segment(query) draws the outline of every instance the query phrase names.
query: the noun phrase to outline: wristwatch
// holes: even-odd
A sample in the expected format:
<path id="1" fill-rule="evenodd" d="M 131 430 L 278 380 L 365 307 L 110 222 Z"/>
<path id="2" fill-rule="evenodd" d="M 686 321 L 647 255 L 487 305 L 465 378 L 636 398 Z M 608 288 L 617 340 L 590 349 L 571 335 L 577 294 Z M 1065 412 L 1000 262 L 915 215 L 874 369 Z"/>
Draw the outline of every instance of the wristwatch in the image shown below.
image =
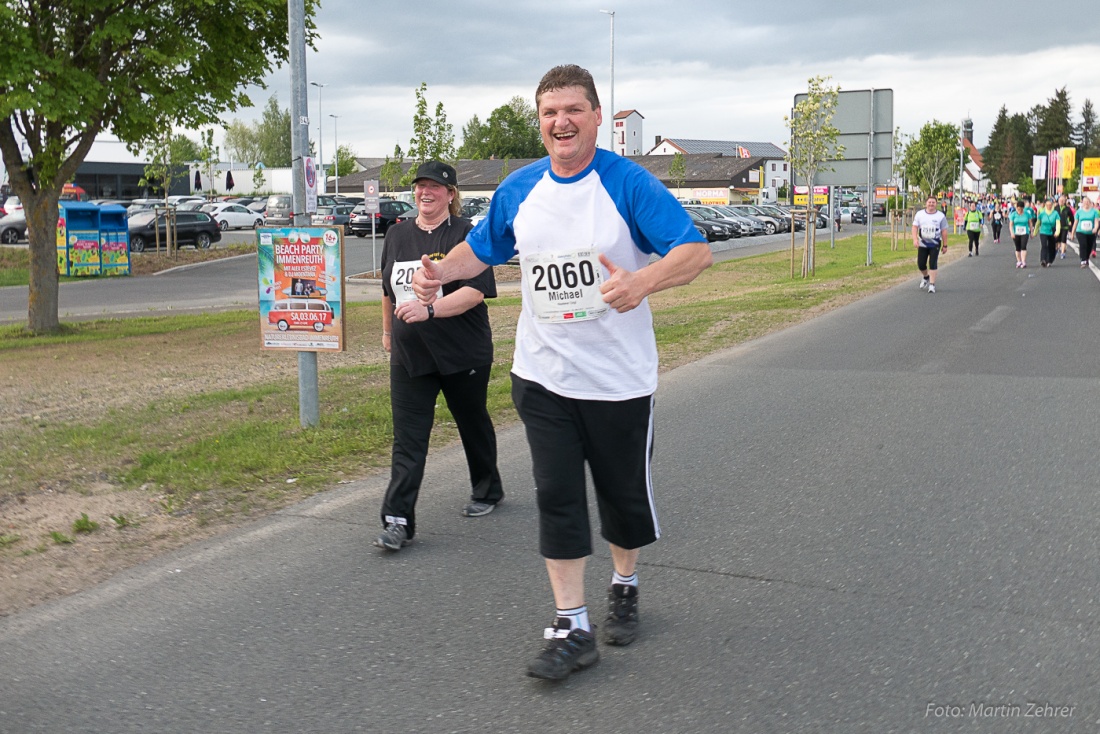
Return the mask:
<path id="1" fill-rule="evenodd" d="M 426 308 L 427 308 L 428 320 L 433 319 L 435 315 L 434 304 L 428 304 Z"/>

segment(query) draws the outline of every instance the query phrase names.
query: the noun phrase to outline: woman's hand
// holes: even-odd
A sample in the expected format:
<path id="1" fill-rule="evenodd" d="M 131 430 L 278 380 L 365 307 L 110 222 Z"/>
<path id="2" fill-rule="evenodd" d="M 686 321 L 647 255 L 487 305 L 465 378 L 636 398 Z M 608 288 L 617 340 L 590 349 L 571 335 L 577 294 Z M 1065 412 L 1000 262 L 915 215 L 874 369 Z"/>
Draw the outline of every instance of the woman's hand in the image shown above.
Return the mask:
<path id="1" fill-rule="evenodd" d="M 406 323 L 413 323 L 425 321 L 429 319 L 428 305 L 418 300 L 410 300 L 398 305 L 395 311 L 395 316 Z"/>

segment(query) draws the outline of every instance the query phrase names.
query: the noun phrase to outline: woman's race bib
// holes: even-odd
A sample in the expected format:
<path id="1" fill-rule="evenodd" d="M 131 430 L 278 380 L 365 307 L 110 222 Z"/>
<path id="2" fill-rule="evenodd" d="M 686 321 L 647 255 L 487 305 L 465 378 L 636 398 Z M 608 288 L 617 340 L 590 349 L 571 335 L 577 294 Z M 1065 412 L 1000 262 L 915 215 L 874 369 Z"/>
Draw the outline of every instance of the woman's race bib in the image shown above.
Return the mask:
<path id="1" fill-rule="evenodd" d="M 1078 223 L 1078 230 L 1085 233 L 1089 233 L 1093 232 L 1094 226 L 1094 220 L 1083 220 Z"/>
<path id="2" fill-rule="evenodd" d="M 537 320 L 542 323 L 566 323 L 596 319 L 605 314 L 610 308 L 603 300 L 600 292 L 603 276 L 596 248 L 587 248 L 568 252 L 550 253 L 535 253 L 525 256 L 521 262 L 525 292 L 525 301 L 530 304 Z"/>
<path id="3" fill-rule="evenodd" d="M 421 260 L 395 262 L 391 274 L 390 284 L 395 306 L 413 300 L 418 300 L 412 286 L 412 279 L 416 271 L 422 267 Z M 443 297 L 442 287 L 437 291 L 436 298 Z"/>
<path id="4" fill-rule="evenodd" d="M 1015 225 L 1013 231 L 1014 235 L 1018 236 L 1022 236 L 1027 234 L 1027 227 L 1024 225 Z"/>
<path id="5" fill-rule="evenodd" d="M 981 222 L 969 222 L 966 228 L 970 231 L 980 231 L 982 227 Z"/>

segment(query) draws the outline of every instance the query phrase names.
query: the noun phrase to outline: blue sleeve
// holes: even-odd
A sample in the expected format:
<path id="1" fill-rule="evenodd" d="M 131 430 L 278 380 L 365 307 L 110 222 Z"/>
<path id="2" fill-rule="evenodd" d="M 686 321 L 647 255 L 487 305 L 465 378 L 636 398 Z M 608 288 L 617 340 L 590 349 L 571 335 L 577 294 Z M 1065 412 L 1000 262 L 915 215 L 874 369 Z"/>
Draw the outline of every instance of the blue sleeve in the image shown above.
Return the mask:
<path id="1" fill-rule="evenodd" d="M 600 168 L 599 173 L 603 184 L 629 228 L 633 239 L 642 252 L 664 256 L 676 245 L 703 241 L 688 214 L 664 184 L 642 167 L 612 153 L 601 150 L 609 164 Z"/>
<path id="2" fill-rule="evenodd" d="M 479 260 L 490 265 L 501 265 L 517 254 L 514 224 L 520 205 L 543 176 L 549 165 L 547 158 L 516 171 L 505 179 L 493 194 L 487 215 L 467 236 L 467 242 Z"/>

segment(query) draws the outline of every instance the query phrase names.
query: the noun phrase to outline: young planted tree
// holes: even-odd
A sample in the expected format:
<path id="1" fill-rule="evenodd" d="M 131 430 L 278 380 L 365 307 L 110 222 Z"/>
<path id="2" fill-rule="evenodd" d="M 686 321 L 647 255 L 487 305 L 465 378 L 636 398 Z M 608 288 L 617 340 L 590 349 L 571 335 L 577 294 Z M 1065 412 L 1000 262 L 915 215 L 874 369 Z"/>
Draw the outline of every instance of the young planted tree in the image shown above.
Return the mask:
<path id="1" fill-rule="evenodd" d="M 264 109 L 261 119 L 254 127 L 257 149 L 257 158 L 268 168 L 283 168 L 290 167 L 292 163 L 291 127 L 291 117 L 289 109 L 279 107 L 276 96 L 272 95 Z"/>
<path id="2" fill-rule="evenodd" d="M 404 173 L 404 154 L 399 144 L 396 144 L 393 157 L 387 156 L 379 172 L 379 177 L 385 191 L 394 192 L 400 184 Z"/>
<path id="3" fill-rule="evenodd" d="M 686 179 L 687 174 L 685 161 L 683 155 L 679 152 L 675 152 L 669 165 L 668 174 L 669 180 L 675 184 L 677 191 L 676 198 L 681 198 L 681 189 Z"/>
<path id="4" fill-rule="evenodd" d="M 429 116 L 426 97 L 427 85 L 423 82 L 415 92 L 417 102 L 413 118 L 413 136 L 409 143 L 408 156 L 413 164 L 401 179 L 401 184 L 410 185 L 416 169 L 421 163 L 430 160 L 438 160 L 446 162 L 455 162 L 455 156 L 453 128 L 447 121 L 442 102 L 437 103 L 434 118 Z"/>
<path id="5" fill-rule="evenodd" d="M 357 164 L 357 155 L 354 149 L 350 145 L 343 144 L 338 146 L 335 156 L 335 176 L 342 177 L 354 172 Z"/>
<path id="6" fill-rule="evenodd" d="M 959 132 L 958 126 L 933 120 L 922 127 L 918 137 L 910 142 L 906 149 L 904 156 L 905 165 L 911 182 L 920 189 L 922 199 L 936 195 L 941 191 L 950 189 L 960 175 Z"/>
<path id="7" fill-rule="evenodd" d="M 136 150 L 153 141 L 169 122 L 194 129 L 216 122 L 223 113 L 251 104 L 243 89 L 249 84 L 262 85 L 266 75 L 288 58 L 288 16 L 284 0 L 181 0 L 169 4 L 158 0 L 5 0 L 0 6 L 0 149 L 13 189 L 25 205 L 31 256 L 27 327 L 36 334 L 58 329 L 58 280 L 55 237 L 59 197 L 64 184 L 71 181 L 98 134 L 108 131 Z M 317 0 L 305 0 L 307 20 L 314 16 Z"/>
<path id="8" fill-rule="evenodd" d="M 834 170 L 827 163 L 840 159 L 845 149 L 836 143 L 839 131 L 831 122 L 837 106 L 839 87 L 826 86 L 830 77 L 816 76 L 808 80 L 807 97 L 796 105 L 790 118 L 784 116 L 784 122 L 790 132 L 791 138 L 788 144 L 787 160 L 795 172 L 802 176 L 808 187 L 806 238 L 802 264 L 802 277 L 808 277 L 815 272 L 815 257 L 814 248 L 816 212 L 813 206 L 813 190 L 817 173 Z M 794 274 L 793 262 L 794 240 L 792 235 L 792 278 Z"/>

